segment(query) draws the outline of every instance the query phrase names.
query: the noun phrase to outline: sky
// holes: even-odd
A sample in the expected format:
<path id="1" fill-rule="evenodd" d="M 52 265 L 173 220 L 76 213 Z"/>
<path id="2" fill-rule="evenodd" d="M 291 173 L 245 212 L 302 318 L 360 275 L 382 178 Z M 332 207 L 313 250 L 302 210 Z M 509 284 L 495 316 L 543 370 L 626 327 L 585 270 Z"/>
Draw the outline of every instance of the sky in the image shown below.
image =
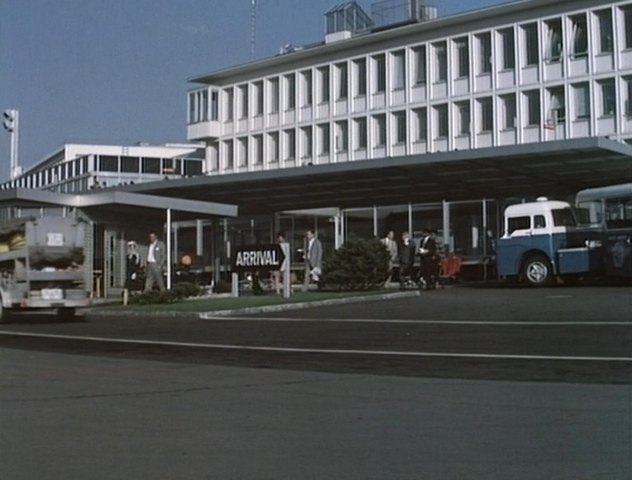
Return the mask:
<path id="1" fill-rule="evenodd" d="M 196 86 L 187 81 L 192 77 L 248 62 L 251 58 L 251 0 L 0 0 L 0 110 L 17 109 L 20 117 L 19 162 L 24 169 L 35 165 L 67 143 L 84 143 L 133 145 L 139 142 L 154 144 L 186 142 L 186 92 Z M 324 12 L 343 0 L 257 0 L 255 59 L 276 55 L 284 44 L 304 45 L 324 40 Z M 434 0 L 442 16 L 504 3 L 509 0 Z M 6 130 L 0 129 L 0 182 L 9 178 L 10 137 Z M 369 13 L 372 0 L 358 0 L 359 4 Z"/>

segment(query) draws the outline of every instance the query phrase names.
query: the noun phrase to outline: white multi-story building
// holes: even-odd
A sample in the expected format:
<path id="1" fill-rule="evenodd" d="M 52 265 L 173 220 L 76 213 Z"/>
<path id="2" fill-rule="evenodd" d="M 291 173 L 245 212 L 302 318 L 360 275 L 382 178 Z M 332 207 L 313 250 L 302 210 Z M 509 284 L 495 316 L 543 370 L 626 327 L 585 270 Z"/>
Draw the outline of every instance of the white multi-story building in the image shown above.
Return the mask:
<path id="1" fill-rule="evenodd" d="M 80 144 L 66 144 L 51 155 L 27 170 L 17 178 L 1 185 L 0 189 L 22 188 L 33 189 L 44 189 L 64 193 L 79 193 L 98 188 L 106 188 L 131 184 L 202 175 L 204 166 L 203 151 L 200 145 L 192 144 L 136 145 L 131 146 Z"/>
<path id="2" fill-rule="evenodd" d="M 324 43 L 303 48 L 291 48 L 279 56 L 192 78 L 193 83 L 205 85 L 188 93 L 188 140 L 206 142 L 206 171 L 211 175 L 355 161 L 589 137 L 603 137 L 632 142 L 632 2 L 605 0 L 527 0 L 436 19 L 433 9 L 409 23 L 371 29 L 365 21 L 357 31 L 337 19 L 358 18 L 359 7 L 351 2 L 328 12 L 328 34 Z"/>

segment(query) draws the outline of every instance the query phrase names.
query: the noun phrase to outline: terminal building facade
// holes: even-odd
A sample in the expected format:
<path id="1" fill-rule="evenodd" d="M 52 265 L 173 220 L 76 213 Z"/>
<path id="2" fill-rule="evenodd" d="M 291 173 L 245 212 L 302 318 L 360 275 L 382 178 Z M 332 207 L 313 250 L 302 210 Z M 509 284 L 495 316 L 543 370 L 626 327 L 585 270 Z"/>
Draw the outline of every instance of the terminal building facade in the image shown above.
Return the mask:
<path id="1" fill-rule="evenodd" d="M 412 0 L 408 2 L 406 20 L 395 25 L 381 25 L 352 1 L 334 8 L 326 14 L 325 42 L 301 48 L 290 47 L 274 57 L 191 78 L 192 83 L 203 85 L 188 92 L 188 140 L 206 143 L 206 173 L 212 177 L 257 178 L 257 171 L 304 183 L 312 172 L 352 169 L 357 184 L 365 175 L 370 184 L 362 198 L 347 200 L 342 190 L 356 187 L 352 181 L 326 191 L 315 207 L 331 207 L 320 220 L 321 232 L 333 246 L 350 234 L 380 236 L 388 229 L 417 232 L 427 225 L 439 229 L 446 250 L 473 259 L 487 256 L 486 236 L 499 234 L 498 217 L 504 205 L 531 196 L 572 194 L 575 190 L 614 178 L 621 164 L 601 162 L 600 169 L 613 175 L 602 178 L 588 174 L 566 181 L 564 189 L 554 188 L 554 181 L 570 166 L 555 159 L 560 150 L 570 152 L 581 140 L 603 138 L 622 144 L 632 144 L 632 1 L 540 0 L 520 1 L 441 18 L 432 6 Z M 529 171 L 526 188 L 515 183 L 511 172 L 479 163 L 453 173 L 450 163 L 464 156 L 506 157 L 541 148 L 541 152 L 523 167 Z M 398 191 L 398 182 L 389 183 L 373 170 L 376 165 L 421 163 L 430 158 L 437 159 L 430 168 L 408 172 L 399 195 L 377 195 L 384 183 Z M 296 222 L 303 226 L 313 224 L 308 213 L 277 214 L 276 229 L 292 228 L 296 242 L 303 232 L 295 231 Z M 306 193 L 294 197 L 295 209 L 307 208 Z M 606 162 L 609 151 L 595 152 L 591 160 Z M 496 187 L 483 188 L 494 176 Z M 630 163 L 622 174 L 630 177 Z M 630 147 L 622 147 L 628 157 Z"/>
<path id="2" fill-rule="evenodd" d="M 138 194 L 237 206 L 239 217 L 179 223 L 174 256 L 193 253 L 216 272 L 227 271 L 234 244 L 271 242 L 278 231 L 284 231 L 299 263 L 305 229 L 316 230 L 327 251 L 335 249 L 350 235 L 365 237 L 381 236 L 388 230 L 418 232 L 427 227 L 437 228 L 445 253 L 454 253 L 472 264 L 484 263 L 491 253 L 488 240 L 500 234 L 499 217 L 505 205 L 544 195 L 569 199 L 582 188 L 632 181 L 632 0 L 524 0 L 444 17 L 424 1 L 378 1 L 367 14 L 355 1 L 338 5 L 325 14 L 325 41 L 302 47 L 285 46 L 279 55 L 189 79 L 196 86 L 187 93 L 187 144 L 154 150 L 150 147 L 69 146 L 3 187 L 53 190 L 62 193 L 88 192 L 98 187 Z M 110 226 L 105 233 L 122 241 L 126 236 Z M 122 270 L 112 280 L 124 278 Z"/>

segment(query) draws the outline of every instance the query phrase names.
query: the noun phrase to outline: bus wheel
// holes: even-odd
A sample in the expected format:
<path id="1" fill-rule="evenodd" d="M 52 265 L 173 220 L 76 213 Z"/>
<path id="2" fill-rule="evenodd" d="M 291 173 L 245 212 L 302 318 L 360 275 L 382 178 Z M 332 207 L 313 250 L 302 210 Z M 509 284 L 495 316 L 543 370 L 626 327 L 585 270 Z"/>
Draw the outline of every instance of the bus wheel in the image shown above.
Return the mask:
<path id="1" fill-rule="evenodd" d="M 535 286 L 535 287 L 547 285 L 551 283 L 553 278 L 551 264 L 545 256 L 541 255 L 533 255 L 528 257 L 524 264 L 522 276 L 530 286 Z"/>

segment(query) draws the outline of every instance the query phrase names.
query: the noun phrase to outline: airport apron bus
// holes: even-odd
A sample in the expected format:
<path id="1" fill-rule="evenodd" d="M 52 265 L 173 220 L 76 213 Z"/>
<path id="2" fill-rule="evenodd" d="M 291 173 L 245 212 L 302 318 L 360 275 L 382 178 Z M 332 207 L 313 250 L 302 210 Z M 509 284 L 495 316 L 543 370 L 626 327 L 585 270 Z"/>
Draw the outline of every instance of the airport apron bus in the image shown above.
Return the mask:
<path id="1" fill-rule="evenodd" d="M 577 193 L 575 205 L 578 213 L 580 228 L 585 228 L 600 232 L 600 239 L 604 254 L 605 272 L 607 276 L 632 277 L 632 183 L 614 185 L 612 186 L 586 189 Z"/>
<path id="2" fill-rule="evenodd" d="M 632 183 L 582 190 L 576 194 L 574 212 L 570 204 L 541 197 L 537 201 L 508 206 L 504 213 L 504 235 L 497 240 L 496 252 L 497 273 L 500 278 L 521 280 L 533 286 L 540 286 L 552 283 L 555 278 L 570 279 L 591 276 L 606 276 L 632 279 Z"/>

